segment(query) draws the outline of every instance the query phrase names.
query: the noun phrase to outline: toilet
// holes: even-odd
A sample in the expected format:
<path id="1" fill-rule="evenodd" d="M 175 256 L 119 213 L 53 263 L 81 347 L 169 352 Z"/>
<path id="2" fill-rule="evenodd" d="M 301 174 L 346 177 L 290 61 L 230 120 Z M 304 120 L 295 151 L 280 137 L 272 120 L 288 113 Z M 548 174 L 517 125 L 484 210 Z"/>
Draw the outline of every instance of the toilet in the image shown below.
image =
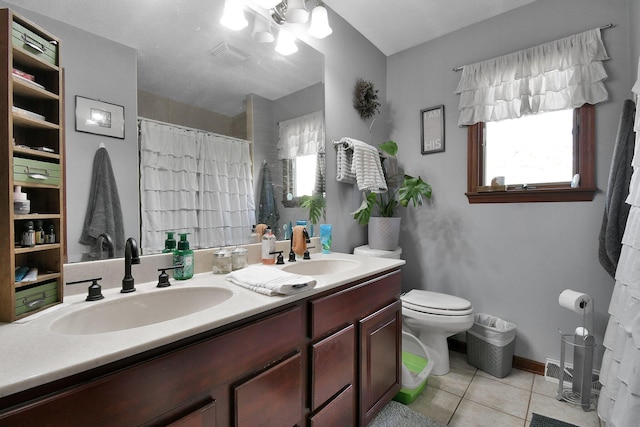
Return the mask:
<path id="1" fill-rule="evenodd" d="M 468 300 L 451 295 L 418 289 L 414 289 L 401 296 L 402 306 L 403 327 L 415 335 L 429 350 L 434 363 L 431 375 L 443 375 L 449 372 L 450 367 L 447 337 L 466 331 L 472 327 L 474 320 L 473 309 L 471 304 Z"/>
<path id="2" fill-rule="evenodd" d="M 402 306 L 403 329 L 415 335 L 429 351 L 434 363 L 431 375 L 443 375 L 449 372 L 450 368 L 447 337 L 469 330 L 474 323 L 473 307 L 468 300 L 451 295 L 418 289 L 414 289 L 401 296 Z M 367 256 L 399 259 L 403 250 L 399 247 L 393 251 L 388 251 L 373 249 L 367 245 L 354 248 L 354 254 Z"/>

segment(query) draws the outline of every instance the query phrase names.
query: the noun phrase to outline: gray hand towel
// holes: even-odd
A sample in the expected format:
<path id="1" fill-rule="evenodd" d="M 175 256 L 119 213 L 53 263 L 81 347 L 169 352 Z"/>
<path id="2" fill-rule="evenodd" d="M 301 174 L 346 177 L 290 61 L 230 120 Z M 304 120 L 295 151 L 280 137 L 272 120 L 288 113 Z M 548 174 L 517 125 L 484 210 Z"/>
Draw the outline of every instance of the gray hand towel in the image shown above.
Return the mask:
<path id="1" fill-rule="evenodd" d="M 604 215 L 599 236 L 599 244 L 598 257 L 600 262 L 611 277 L 615 277 L 615 273 L 622 248 L 622 240 L 630 207 L 625 201 L 629 193 L 629 188 L 633 169 L 631 165 L 634 153 L 635 133 L 633 129 L 634 121 L 635 103 L 631 100 L 625 100 L 616 138 L 606 195 Z"/>
<path id="2" fill-rule="evenodd" d="M 89 198 L 82 232 L 79 242 L 85 245 L 90 245 L 93 253 L 98 253 L 97 240 L 101 233 L 108 233 L 114 240 L 116 256 L 123 256 L 124 250 L 124 232 L 122 211 L 117 186 L 107 149 L 101 146 L 96 152 L 94 159 Z"/>

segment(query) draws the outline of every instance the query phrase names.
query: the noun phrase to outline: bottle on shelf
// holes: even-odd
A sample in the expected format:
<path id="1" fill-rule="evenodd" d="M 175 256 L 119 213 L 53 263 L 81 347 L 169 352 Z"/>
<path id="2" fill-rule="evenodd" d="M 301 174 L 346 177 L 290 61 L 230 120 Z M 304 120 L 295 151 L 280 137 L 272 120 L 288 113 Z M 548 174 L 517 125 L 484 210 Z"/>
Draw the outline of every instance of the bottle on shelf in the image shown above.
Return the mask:
<path id="1" fill-rule="evenodd" d="M 36 245 L 40 245 L 45 243 L 45 239 L 44 237 L 45 235 L 42 220 L 36 220 L 35 223 L 35 243 Z"/>
<path id="2" fill-rule="evenodd" d="M 174 232 L 167 232 L 167 238 L 165 241 L 165 247 L 163 251 L 163 253 L 172 253 L 175 251 L 176 247 L 176 241 L 174 238 Z"/>
<path id="3" fill-rule="evenodd" d="M 22 235 L 22 247 L 35 247 L 35 231 L 33 221 L 28 221 L 24 223 Z"/>

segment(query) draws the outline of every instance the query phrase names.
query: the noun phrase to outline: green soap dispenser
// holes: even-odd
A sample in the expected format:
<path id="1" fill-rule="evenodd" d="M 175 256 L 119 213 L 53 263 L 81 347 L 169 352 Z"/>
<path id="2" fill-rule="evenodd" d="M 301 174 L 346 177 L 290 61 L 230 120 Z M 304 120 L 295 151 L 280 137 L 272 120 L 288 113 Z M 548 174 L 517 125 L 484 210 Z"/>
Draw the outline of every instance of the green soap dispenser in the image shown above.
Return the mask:
<path id="1" fill-rule="evenodd" d="M 193 251 L 189 249 L 189 243 L 186 236 L 190 233 L 179 233 L 180 239 L 177 245 L 177 250 L 174 251 L 173 262 L 174 266 L 183 265 L 183 268 L 174 269 L 174 278 L 177 280 L 183 280 L 190 279 L 194 273 L 194 255 Z"/>
<path id="2" fill-rule="evenodd" d="M 175 251 L 176 247 L 176 241 L 174 238 L 174 232 L 167 232 L 167 238 L 165 241 L 165 247 L 163 251 L 163 253 L 172 253 Z"/>

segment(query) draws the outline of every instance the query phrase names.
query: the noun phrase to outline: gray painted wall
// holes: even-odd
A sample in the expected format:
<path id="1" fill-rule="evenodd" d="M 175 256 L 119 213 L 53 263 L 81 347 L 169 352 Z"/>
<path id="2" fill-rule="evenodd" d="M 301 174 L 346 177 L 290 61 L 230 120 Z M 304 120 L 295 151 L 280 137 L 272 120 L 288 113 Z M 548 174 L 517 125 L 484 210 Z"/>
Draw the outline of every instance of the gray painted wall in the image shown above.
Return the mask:
<path id="1" fill-rule="evenodd" d="M 614 282 L 604 271 L 597 259 L 598 237 L 604 206 L 604 192 L 600 191 L 592 202 L 469 205 L 466 196 L 466 128 L 457 127 L 457 105 L 460 98 L 453 93 L 461 76 L 451 68 L 505 54 L 613 22 L 614 28 L 603 31 L 603 39 L 611 59 L 605 62 L 610 100 L 597 106 L 596 138 L 597 187 L 606 190 L 615 137 L 623 101 L 631 96 L 632 76 L 636 66 L 629 58 L 629 42 L 631 22 L 638 23 L 628 16 L 629 0 L 600 1 L 596 0 L 540 0 L 526 6 L 389 57 L 387 71 L 387 98 L 391 121 L 390 137 L 399 143 L 399 161 L 409 173 L 419 174 L 433 186 L 434 195 L 432 207 L 404 212 L 401 239 L 406 261 L 403 284 L 404 289 L 417 288 L 446 292 L 469 299 L 477 312 L 490 313 L 518 324 L 516 355 L 542 362 L 548 357 L 559 360 L 560 343 L 558 327 L 570 332 L 583 321 L 581 316 L 558 306 L 558 296 L 563 289 L 569 288 L 588 293 L 596 300 L 596 339 L 601 344 L 608 317 L 607 310 Z M 445 104 L 446 152 L 420 156 L 419 109 Z M 595 365 L 599 368 L 601 347 Z"/>
<path id="2" fill-rule="evenodd" d="M 109 153 L 117 183 L 124 218 L 132 219 L 125 222 L 125 236 L 139 236 L 137 130 L 137 102 L 136 98 L 137 84 L 137 53 L 134 49 L 94 35 L 49 18 L 0 1 L 0 7 L 8 7 L 52 33 L 61 40 L 61 63 L 64 68 L 65 84 L 65 130 L 67 155 L 66 164 L 67 229 L 67 248 L 69 261 L 79 261 L 82 253 L 87 252 L 88 247 L 78 243 L 85 217 L 90 188 L 93 157 L 100 144 L 104 144 Z M 125 116 L 125 140 L 117 139 L 75 131 L 75 95 L 124 106 Z"/>

